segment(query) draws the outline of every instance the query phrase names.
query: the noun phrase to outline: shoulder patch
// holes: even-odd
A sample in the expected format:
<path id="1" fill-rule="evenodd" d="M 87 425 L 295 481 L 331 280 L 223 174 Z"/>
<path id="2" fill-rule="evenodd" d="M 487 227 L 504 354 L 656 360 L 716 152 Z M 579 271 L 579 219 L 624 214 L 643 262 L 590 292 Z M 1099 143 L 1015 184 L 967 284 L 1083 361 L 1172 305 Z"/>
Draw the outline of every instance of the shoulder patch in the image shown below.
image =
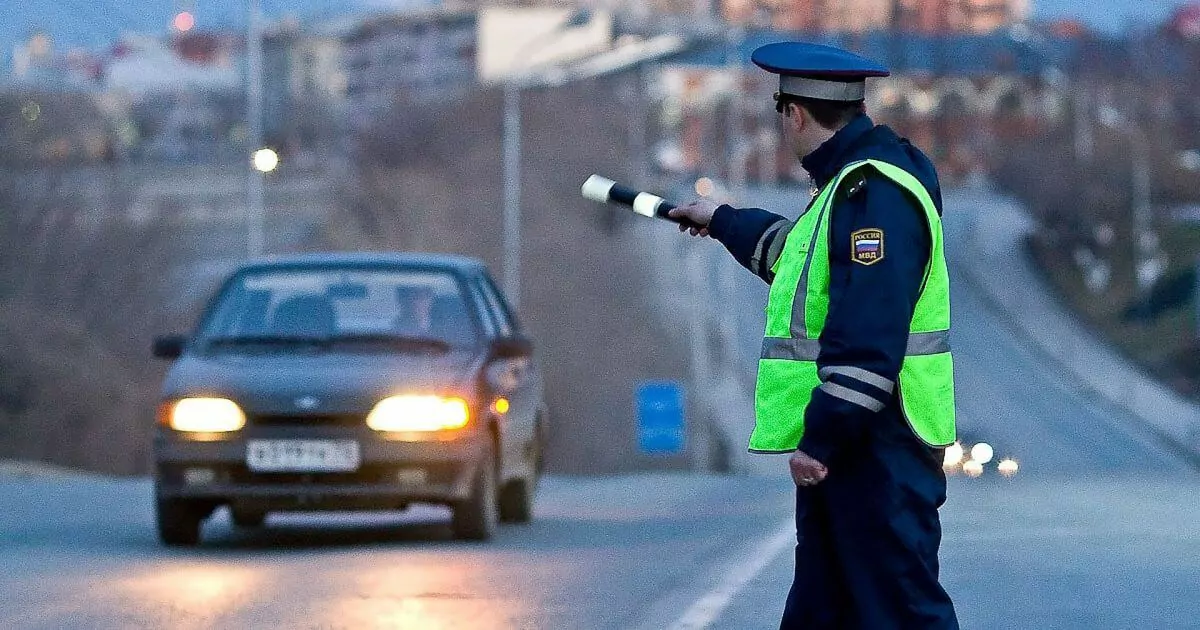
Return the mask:
<path id="1" fill-rule="evenodd" d="M 851 233 L 851 256 L 854 262 L 865 265 L 872 265 L 884 259 L 884 232 L 877 228 L 868 228 L 855 231 Z"/>

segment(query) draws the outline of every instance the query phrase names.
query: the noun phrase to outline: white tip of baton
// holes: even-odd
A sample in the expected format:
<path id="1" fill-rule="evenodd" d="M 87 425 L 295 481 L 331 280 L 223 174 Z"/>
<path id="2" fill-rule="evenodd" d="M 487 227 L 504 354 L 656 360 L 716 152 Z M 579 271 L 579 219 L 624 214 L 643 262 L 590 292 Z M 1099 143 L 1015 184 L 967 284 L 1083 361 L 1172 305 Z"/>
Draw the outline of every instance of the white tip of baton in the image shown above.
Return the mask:
<path id="1" fill-rule="evenodd" d="M 663 203 L 664 199 L 652 194 L 643 192 L 636 196 L 632 205 L 634 212 L 647 217 L 654 218 L 659 206 Z"/>
<path id="2" fill-rule="evenodd" d="M 608 199 L 609 193 L 616 182 L 599 175 L 593 174 L 584 182 L 581 189 L 581 193 L 584 198 L 601 203 L 608 203 Z"/>

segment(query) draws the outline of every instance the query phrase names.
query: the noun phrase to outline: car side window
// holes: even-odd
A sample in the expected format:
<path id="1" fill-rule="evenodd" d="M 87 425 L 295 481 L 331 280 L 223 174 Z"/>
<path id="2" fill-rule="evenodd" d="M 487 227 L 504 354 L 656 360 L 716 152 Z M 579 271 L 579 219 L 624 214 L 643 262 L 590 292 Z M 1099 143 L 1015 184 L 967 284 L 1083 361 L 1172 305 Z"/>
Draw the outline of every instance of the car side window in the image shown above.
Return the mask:
<path id="1" fill-rule="evenodd" d="M 498 325 L 501 336 L 511 336 L 517 328 L 506 303 L 503 301 L 491 280 L 486 276 L 482 276 L 480 280 L 480 284 L 486 299 Z"/>
<path id="2" fill-rule="evenodd" d="M 495 337 L 499 328 L 486 298 L 478 280 L 473 278 L 469 283 L 469 291 L 473 302 L 488 336 Z"/>

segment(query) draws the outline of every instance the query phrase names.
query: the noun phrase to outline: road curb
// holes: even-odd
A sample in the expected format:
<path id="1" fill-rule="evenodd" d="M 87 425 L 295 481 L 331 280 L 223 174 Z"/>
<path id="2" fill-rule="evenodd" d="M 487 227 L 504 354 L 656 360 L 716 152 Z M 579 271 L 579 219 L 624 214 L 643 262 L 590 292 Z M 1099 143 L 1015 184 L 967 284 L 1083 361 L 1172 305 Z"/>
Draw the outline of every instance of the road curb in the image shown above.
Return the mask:
<path id="1" fill-rule="evenodd" d="M 94 477 L 98 475 L 85 471 L 63 467 L 41 462 L 22 460 L 0 460 L 0 478 L 27 478 L 60 479 L 88 477 Z"/>
<path id="2" fill-rule="evenodd" d="M 965 254 L 952 261 L 963 273 L 963 277 L 1006 323 L 1011 330 L 1096 397 L 1140 420 L 1143 429 L 1166 447 L 1200 467 L 1200 406 L 1181 396 L 1151 377 L 1084 326 L 1063 304 L 1034 262 L 1027 240 L 1030 228 L 1014 227 L 1007 239 L 995 239 L 995 230 L 989 230 L 990 252 L 979 241 L 979 225 L 972 224 Z M 1005 217 L 987 217 L 994 221 L 1012 220 L 1007 226 L 1032 225 L 1027 215 L 1014 204 Z"/>

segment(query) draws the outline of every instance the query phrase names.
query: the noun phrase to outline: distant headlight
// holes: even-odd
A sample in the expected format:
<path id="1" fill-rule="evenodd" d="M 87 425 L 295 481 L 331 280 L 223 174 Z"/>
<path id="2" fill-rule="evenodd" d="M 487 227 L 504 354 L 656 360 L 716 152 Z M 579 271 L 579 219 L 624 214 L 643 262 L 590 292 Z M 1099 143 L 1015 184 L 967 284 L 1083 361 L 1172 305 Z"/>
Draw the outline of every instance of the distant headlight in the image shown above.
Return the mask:
<path id="1" fill-rule="evenodd" d="M 964 450 L 962 446 L 959 442 L 955 442 L 945 449 L 943 465 L 944 468 L 955 468 L 961 463 L 964 456 Z"/>
<path id="2" fill-rule="evenodd" d="M 986 464 L 990 462 L 994 456 L 994 450 L 992 446 L 984 442 L 980 442 L 972 447 L 970 451 L 971 459 L 977 461 L 981 464 Z"/>
<path id="3" fill-rule="evenodd" d="M 974 460 L 969 460 L 963 464 L 963 470 L 968 476 L 973 478 L 981 476 L 983 474 L 984 470 L 982 463 Z"/>
<path id="4" fill-rule="evenodd" d="M 450 398 L 428 395 L 400 395 L 387 398 L 379 402 L 369 414 L 366 421 L 368 426 L 376 431 L 387 432 L 425 432 L 460 429 L 466 426 L 469 420 L 469 412 L 467 402 L 460 398 Z"/>
<path id="5" fill-rule="evenodd" d="M 166 424 L 175 431 L 201 433 L 219 433 L 237 431 L 243 428 L 246 423 L 245 415 L 238 405 L 231 400 L 220 398 L 184 398 L 170 406 Z"/>
<path id="6" fill-rule="evenodd" d="M 1019 468 L 1018 462 L 1011 458 L 1005 458 L 999 462 L 998 467 L 999 472 L 1006 477 L 1010 477 L 1016 474 Z"/>

